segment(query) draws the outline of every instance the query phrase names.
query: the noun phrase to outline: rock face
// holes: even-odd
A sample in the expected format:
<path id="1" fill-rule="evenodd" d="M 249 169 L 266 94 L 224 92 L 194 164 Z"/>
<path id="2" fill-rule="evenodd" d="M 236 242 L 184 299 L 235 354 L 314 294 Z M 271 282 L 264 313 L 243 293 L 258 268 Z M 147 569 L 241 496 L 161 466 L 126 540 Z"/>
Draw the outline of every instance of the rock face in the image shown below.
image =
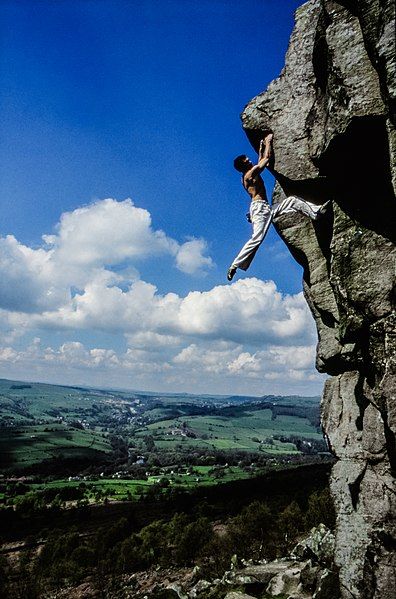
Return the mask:
<path id="1" fill-rule="evenodd" d="M 396 585 L 396 502 L 394 473 L 396 469 L 396 316 L 395 312 L 396 160 L 395 110 L 396 104 L 395 9 L 394 0 L 310 0 L 298 9 L 284 68 L 278 79 L 248 104 L 242 115 L 243 126 L 255 150 L 264 132 L 273 130 L 277 184 L 274 194 L 275 204 L 285 196 L 294 194 L 319 204 L 331 198 L 332 207 L 321 220 L 313 223 L 301 215 L 283 215 L 275 224 L 294 257 L 304 268 L 304 292 L 318 329 L 317 369 L 332 375 L 325 385 L 322 401 L 322 423 L 331 448 L 338 460 L 333 469 L 331 487 L 338 514 L 336 542 L 336 562 L 340 570 L 342 598 L 389 599 L 394 596 Z"/>

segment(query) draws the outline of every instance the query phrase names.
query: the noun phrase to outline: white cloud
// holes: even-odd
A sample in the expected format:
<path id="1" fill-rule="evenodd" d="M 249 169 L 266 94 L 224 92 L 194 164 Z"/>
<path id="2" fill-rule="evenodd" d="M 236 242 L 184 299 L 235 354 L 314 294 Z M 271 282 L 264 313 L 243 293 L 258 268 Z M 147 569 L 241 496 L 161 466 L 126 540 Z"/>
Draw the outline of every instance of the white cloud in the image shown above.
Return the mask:
<path id="1" fill-rule="evenodd" d="M 92 384 L 123 385 L 145 388 L 184 389 L 201 392 L 220 392 L 229 386 L 232 393 L 267 392 L 259 387 L 266 381 L 285 390 L 290 385 L 319 387 L 321 378 L 313 372 L 316 337 L 313 321 L 302 294 L 286 295 L 280 292 L 273 281 L 262 281 L 255 278 L 242 278 L 232 284 L 218 285 L 207 291 L 191 291 L 183 297 L 175 293 L 160 294 L 155 286 L 142 280 L 136 268 L 148 256 L 170 256 L 178 269 L 190 275 L 213 267 L 205 239 L 189 239 L 182 245 L 161 231 L 153 230 L 149 211 L 136 207 L 130 199 L 123 202 L 107 199 L 62 215 L 55 234 L 43 236 L 44 246 L 36 249 L 23 245 L 12 236 L 0 238 L 0 362 L 2 376 L 26 378 L 28 373 L 36 373 L 36 379 Z M 23 349 L 23 335 L 28 333 L 53 338 L 67 336 L 67 343 L 49 342 L 45 348 L 37 338 Z M 123 351 L 113 349 L 108 341 L 102 348 L 94 340 L 100 334 L 114 336 L 115 347 L 126 346 Z"/>
<path id="2" fill-rule="evenodd" d="M 18 360 L 19 356 L 18 352 L 12 348 L 10 347 L 3 347 L 5 348 L 0 348 L 0 361 L 5 362 L 15 362 Z"/>
<path id="3" fill-rule="evenodd" d="M 29 312 L 39 311 L 49 307 L 55 307 L 67 299 L 67 291 L 65 287 L 61 288 L 55 286 L 51 277 L 51 262 L 52 252 L 41 249 L 36 250 L 19 243 L 14 236 L 10 235 L 4 238 L 0 238 L 0 307 L 6 310 Z"/>
<path id="4" fill-rule="evenodd" d="M 259 376 L 268 380 L 280 379 L 319 380 L 320 376 L 312 372 L 312 367 L 314 363 L 316 350 L 313 344 L 309 346 L 269 346 L 265 350 L 257 352 L 253 354 L 246 352 L 241 353 L 233 362 L 228 365 L 229 370 L 234 374 L 242 374 L 255 377 Z"/>
<path id="5" fill-rule="evenodd" d="M 183 337 L 206 339 L 222 339 L 239 343 L 261 345 L 271 343 L 291 345 L 297 338 L 302 345 L 315 340 L 313 321 L 302 294 L 282 295 L 272 281 L 263 281 L 253 278 L 245 278 L 231 285 L 217 286 L 206 292 L 193 291 L 182 297 L 174 293 L 159 294 L 155 286 L 140 280 L 134 282 L 124 291 L 115 285 L 109 286 L 106 280 L 98 279 L 86 285 L 84 293 L 78 294 L 57 310 L 44 312 L 31 318 L 31 322 L 40 327 L 75 329 L 93 329 L 130 335 L 159 335 L 160 337 L 151 337 L 153 344 L 160 342 L 168 343 L 170 337 Z"/>
<path id="6" fill-rule="evenodd" d="M 231 285 L 217 286 L 207 292 L 191 292 L 181 301 L 178 313 L 178 326 L 186 333 L 216 338 L 222 338 L 235 341 L 248 340 L 252 342 L 265 343 L 272 339 L 284 338 L 285 342 L 297 335 L 305 337 L 312 335 L 312 320 L 302 295 L 284 296 L 278 291 L 273 281 L 262 281 L 255 278 L 246 278 L 238 281 Z"/>
<path id="7" fill-rule="evenodd" d="M 139 274 L 130 265 L 156 255 L 169 255 L 175 259 L 175 267 L 188 274 L 194 274 L 212 266 L 212 258 L 205 256 L 207 245 L 203 239 L 192 239 L 181 245 L 162 231 L 153 229 L 150 214 L 147 210 L 136 207 L 130 199 L 121 202 L 111 199 L 106 199 L 76 210 L 62 214 L 54 235 L 43 235 L 44 246 L 36 249 L 23 245 L 12 235 L 0 239 L 0 309 L 31 313 L 60 308 L 66 304 L 74 288 L 82 290 L 96 284 L 106 285 L 119 283 L 128 278 L 135 280 Z M 124 264 L 129 261 L 129 269 L 116 274 L 109 268 Z"/>
<path id="8" fill-rule="evenodd" d="M 228 364 L 228 368 L 230 372 L 236 374 L 245 373 L 260 372 L 261 368 L 261 362 L 256 355 L 252 355 L 248 352 L 241 352 L 235 360 Z"/>
<path id="9" fill-rule="evenodd" d="M 232 347 L 227 344 L 215 344 L 208 347 L 192 344 L 184 348 L 173 358 L 173 363 L 177 365 L 182 365 L 187 371 L 195 370 L 196 373 L 206 375 L 207 373 L 226 374 L 227 366 L 229 361 L 233 358 L 241 347 Z"/>
<path id="10" fill-rule="evenodd" d="M 205 240 L 201 239 L 191 239 L 178 248 L 176 255 L 176 266 L 183 272 L 189 274 L 193 274 L 200 271 L 205 273 L 205 269 L 213 267 L 213 262 L 211 258 L 204 255 L 207 250 L 207 244 Z"/>
<path id="11" fill-rule="evenodd" d="M 113 199 L 106 199 L 82 208 L 63 214 L 57 227 L 58 235 L 44 238 L 56 249 L 56 258 L 64 264 L 93 266 L 100 267 L 104 265 L 115 265 L 127 259 L 140 258 L 165 253 L 176 255 L 180 245 L 160 230 L 153 230 L 150 213 L 145 209 L 136 207 L 130 199 L 118 203 Z"/>
<path id="12" fill-rule="evenodd" d="M 158 334 L 150 331 L 141 331 L 139 332 L 130 334 L 126 333 L 125 335 L 128 345 L 135 348 L 153 351 L 160 351 L 173 346 L 178 347 L 182 342 L 182 338 L 179 336 Z"/>
<path id="13" fill-rule="evenodd" d="M 312 392 L 318 393 L 324 377 L 312 371 L 313 362 L 307 360 L 293 361 L 293 356 L 296 352 L 314 357 L 314 347 L 296 347 L 270 346 L 264 350 L 253 353 L 244 350 L 243 346 L 227 342 L 192 343 L 183 347 L 173 347 L 171 351 L 152 349 L 129 348 L 125 351 L 102 348 L 87 348 L 79 341 L 65 342 L 57 348 L 41 346 L 40 340 L 36 340 L 23 350 L 17 350 L 11 347 L 0 348 L 0 374 L 6 372 L 6 376 L 31 380 L 47 380 L 57 382 L 69 381 L 75 384 L 116 386 L 177 391 L 184 390 L 189 392 L 204 393 L 216 392 L 252 394 Z"/>
<path id="14" fill-rule="evenodd" d="M 252 353 L 244 350 L 242 345 L 230 345 L 223 347 L 206 347 L 202 345 L 191 344 L 174 357 L 173 362 L 203 373 L 221 373 L 225 376 L 230 375 L 234 377 L 254 378 L 262 380 L 269 379 L 307 379 L 312 376 L 312 368 L 315 357 L 315 346 L 294 346 L 288 347 L 271 345 L 263 350 Z M 311 380 L 319 380 L 319 376 L 315 373 Z"/>

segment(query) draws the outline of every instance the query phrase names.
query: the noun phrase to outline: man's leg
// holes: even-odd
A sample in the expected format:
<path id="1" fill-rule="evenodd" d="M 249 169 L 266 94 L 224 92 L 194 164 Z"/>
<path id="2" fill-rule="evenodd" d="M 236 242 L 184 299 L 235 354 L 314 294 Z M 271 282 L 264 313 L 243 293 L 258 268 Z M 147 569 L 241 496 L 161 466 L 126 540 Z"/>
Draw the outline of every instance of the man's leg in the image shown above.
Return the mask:
<path id="1" fill-rule="evenodd" d="M 296 196 L 289 196 L 273 208 L 273 217 L 279 216 L 279 215 L 292 212 L 299 212 L 307 216 L 313 220 L 318 220 L 324 213 L 330 201 L 328 201 L 322 205 L 317 205 Z"/>
<path id="2" fill-rule="evenodd" d="M 272 220 L 272 215 L 270 207 L 267 203 L 259 201 L 254 201 L 251 205 L 250 213 L 253 229 L 252 236 L 243 247 L 237 255 L 228 271 L 227 276 L 228 280 L 232 280 L 237 268 L 239 268 L 246 271 L 250 265 L 259 247 L 264 239 Z"/>

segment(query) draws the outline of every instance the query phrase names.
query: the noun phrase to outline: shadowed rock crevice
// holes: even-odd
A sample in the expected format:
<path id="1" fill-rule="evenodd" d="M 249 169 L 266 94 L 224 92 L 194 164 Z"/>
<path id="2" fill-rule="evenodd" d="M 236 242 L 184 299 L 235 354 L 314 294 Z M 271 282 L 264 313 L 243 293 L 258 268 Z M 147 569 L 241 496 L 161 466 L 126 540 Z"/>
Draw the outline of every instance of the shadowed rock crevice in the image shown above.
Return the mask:
<path id="1" fill-rule="evenodd" d="M 366 410 L 370 403 L 369 399 L 364 395 L 363 388 L 364 378 L 365 377 L 361 376 L 356 387 L 356 399 L 359 409 L 359 414 L 355 422 L 357 431 L 362 431 L 363 429 L 364 415 Z"/>
<path id="2" fill-rule="evenodd" d="M 354 222 L 357 229 L 362 226 L 379 234 L 386 237 L 394 243 L 396 239 L 396 205 L 392 182 L 388 137 L 385 116 L 369 116 L 353 119 L 343 135 L 333 138 L 328 147 L 317 162 L 320 174 L 331 179 L 333 194 L 341 208 Z"/>
<path id="3" fill-rule="evenodd" d="M 339 0 L 335 3 L 343 7 L 348 10 L 348 12 L 356 17 L 358 17 L 359 13 L 358 5 L 359 1 L 360 0 Z M 326 7 L 326 2 L 322 1 L 322 6 Z"/>
<path id="4" fill-rule="evenodd" d="M 396 435 L 389 426 L 388 421 L 388 416 L 387 412 L 383 411 L 381 412 L 384 422 L 384 431 L 386 443 L 386 447 L 389 460 L 392 471 L 392 475 L 396 478 Z"/>
<path id="5" fill-rule="evenodd" d="M 287 214 L 275 219 L 274 224 L 293 256 L 303 267 L 303 290 L 318 330 L 317 369 L 332 375 L 325 384 L 322 401 L 322 423 L 330 446 L 337 459 L 332 473 L 331 486 L 337 512 L 336 563 L 340 568 L 341 598 L 374 599 L 393 599 L 396 586 L 396 489 L 395 484 L 396 448 L 396 318 L 395 311 L 396 165 L 395 100 L 396 96 L 395 9 L 393 0 L 309 0 L 298 9 L 284 68 L 280 76 L 269 85 L 267 90 L 249 102 L 242 115 L 242 122 L 250 142 L 257 151 L 260 139 L 270 130 L 274 132 L 274 174 L 277 180 L 272 201 L 278 204 L 285 196 L 296 195 L 318 204 L 332 199 L 332 208 L 321 221 L 313 223 L 302 215 Z"/>
<path id="6" fill-rule="evenodd" d="M 379 79 L 379 86 L 384 103 L 387 105 L 389 118 L 394 126 L 396 123 L 396 83 L 394 74 L 395 72 L 395 52 L 394 29 L 395 7 L 394 0 L 360 0 L 359 4 L 359 8 L 356 13 L 361 27 L 365 48 L 373 68 L 377 71 Z"/>
<path id="7" fill-rule="evenodd" d="M 326 12 L 322 10 L 319 17 L 315 38 L 312 57 L 313 71 L 315 76 L 317 88 L 317 95 L 325 93 L 327 89 L 329 73 L 329 50 L 326 38 L 326 29 L 330 22 L 330 20 Z M 308 119 L 313 117 L 313 113 L 309 113 Z M 306 124 L 310 128 L 311 123 L 307 120 Z"/>
<path id="8" fill-rule="evenodd" d="M 353 508 L 356 510 L 359 499 L 359 496 L 361 488 L 361 484 L 363 480 L 366 471 L 366 467 L 365 467 L 355 480 L 351 483 L 348 484 Z"/>

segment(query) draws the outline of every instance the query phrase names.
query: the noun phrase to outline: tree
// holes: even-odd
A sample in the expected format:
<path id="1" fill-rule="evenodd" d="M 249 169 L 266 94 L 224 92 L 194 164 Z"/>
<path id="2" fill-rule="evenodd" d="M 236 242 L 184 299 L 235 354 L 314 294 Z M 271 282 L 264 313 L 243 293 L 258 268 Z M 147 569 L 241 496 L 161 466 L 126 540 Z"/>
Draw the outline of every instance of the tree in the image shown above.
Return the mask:
<path id="1" fill-rule="evenodd" d="M 228 530 L 228 533 L 233 551 L 242 557 L 253 557 L 260 560 L 264 555 L 267 557 L 272 557 L 273 549 L 271 551 L 271 545 L 273 540 L 272 531 L 274 524 L 274 519 L 268 506 L 262 502 L 256 501 L 243 509 L 242 513 L 231 520 Z"/>
<path id="2" fill-rule="evenodd" d="M 88 569 L 94 566 L 96 560 L 95 553 L 94 549 L 89 547 L 86 545 L 81 545 L 74 550 L 71 555 L 71 560 L 77 564 L 84 569 Z"/>
<path id="3" fill-rule="evenodd" d="M 155 448 L 155 444 L 154 439 L 152 435 L 147 435 L 144 437 L 144 441 L 146 446 L 147 451 L 153 451 Z"/>
<path id="4" fill-rule="evenodd" d="M 282 539 L 282 543 L 284 550 L 287 550 L 294 542 L 298 533 L 302 531 L 304 527 L 304 520 L 302 512 L 297 502 L 293 501 L 281 512 L 278 518 L 278 529 Z"/>
<path id="5" fill-rule="evenodd" d="M 321 523 L 322 523 L 332 529 L 335 527 L 336 516 L 333 501 L 328 488 L 326 488 L 321 491 L 312 492 L 308 499 L 308 507 L 305 516 L 305 524 L 307 528 L 311 528 Z"/>
<path id="6" fill-rule="evenodd" d="M 117 571 L 124 573 L 128 573 L 137 571 L 143 569 L 149 565 L 145 560 L 141 550 L 142 542 L 139 535 L 134 534 L 123 541 L 121 545 L 117 562 Z"/>
<path id="7" fill-rule="evenodd" d="M 176 540 L 175 555 L 176 561 L 181 564 L 190 565 L 206 544 L 208 544 L 212 539 L 214 535 L 211 523 L 206 517 L 199 517 L 196 521 L 192 522 L 186 526 Z"/>
<path id="8" fill-rule="evenodd" d="M 168 525 L 168 537 L 171 544 L 177 544 L 189 522 L 188 516 L 184 513 L 176 513 L 171 520 Z"/>
<path id="9" fill-rule="evenodd" d="M 164 560 L 167 554 L 167 525 L 161 520 L 159 521 L 155 521 L 142 529 L 139 534 L 139 537 L 141 541 L 141 554 L 143 559 L 149 563 L 159 563 Z"/>
<path id="10" fill-rule="evenodd" d="M 2 555 L 0 555 L 0 596 L 6 596 L 6 592 L 8 576 L 8 564 L 6 558 Z"/>
<path id="11" fill-rule="evenodd" d="M 113 547 L 119 542 L 125 539 L 131 532 L 131 526 L 126 518 L 122 518 L 108 529 L 102 529 L 97 536 L 96 544 L 99 549 L 99 554 L 104 555 Z"/>

